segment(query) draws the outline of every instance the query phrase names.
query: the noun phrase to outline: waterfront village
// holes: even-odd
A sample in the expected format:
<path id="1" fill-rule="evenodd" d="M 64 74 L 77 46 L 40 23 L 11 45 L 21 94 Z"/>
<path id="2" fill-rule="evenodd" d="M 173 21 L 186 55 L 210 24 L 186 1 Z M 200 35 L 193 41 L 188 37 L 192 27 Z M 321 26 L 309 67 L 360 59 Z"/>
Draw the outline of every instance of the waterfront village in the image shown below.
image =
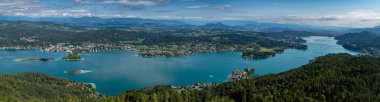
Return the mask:
<path id="1" fill-rule="evenodd" d="M 133 50 L 133 45 L 127 44 L 120 44 L 122 43 L 117 44 L 101 43 L 103 44 L 95 43 L 85 43 L 78 45 L 67 43 L 58 43 L 56 44 L 49 44 L 41 46 L 10 46 L 12 47 L 6 46 L 0 46 L 0 49 L 40 49 L 45 52 L 60 52 L 75 53 L 94 52 L 104 51 L 111 50 Z"/>
<path id="2" fill-rule="evenodd" d="M 255 70 L 251 68 L 246 68 L 243 70 L 236 70 L 231 73 L 228 77 L 228 81 L 235 81 L 245 79 L 247 79 L 253 76 L 255 72 Z"/>
<path id="3" fill-rule="evenodd" d="M 86 43 L 85 43 L 81 45 L 73 45 L 65 43 L 60 43 L 53 45 L 54 44 L 50 44 L 50 45 L 43 48 L 42 51 L 49 52 L 61 52 L 76 53 L 91 52 L 95 52 L 111 50 L 132 50 L 130 47 L 134 45 L 124 44 L 120 45 L 110 44 L 105 43 L 105 44 Z"/>
<path id="4" fill-rule="evenodd" d="M 250 68 L 246 68 L 243 70 L 238 70 L 232 71 L 228 77 L 227 76 L 227 81 L 230 82 L 246 79 L 248 79 L 252 77 L 254 77 L 255 71 L 254 69 Z M 203 90 L 205 89 L 214 87 L 218 85 L 218 83 L 197 83 L 195 84 L 194 84 L 186 86 L 180 87 L 172 86 L 172 88 L 177 89 L 178 92 L 182 92 L 180 91 L 188 89 L 195 90 Z"/>

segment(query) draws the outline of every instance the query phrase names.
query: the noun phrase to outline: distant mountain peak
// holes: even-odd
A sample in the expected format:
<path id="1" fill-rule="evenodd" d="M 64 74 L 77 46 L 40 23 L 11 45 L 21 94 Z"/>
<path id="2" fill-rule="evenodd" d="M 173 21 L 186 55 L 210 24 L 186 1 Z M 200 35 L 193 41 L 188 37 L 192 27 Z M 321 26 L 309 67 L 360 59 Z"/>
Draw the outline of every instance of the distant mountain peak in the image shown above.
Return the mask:
<path id="1" fill-rule="evenodd" d="M 227 26 L 221 22 L 217 22 L 215 23 L 208 23 L 204 25 L 220 25 Z"/>
<path id="2" fill-rule="evenodd" d="M 216 24 L 225 25 L 221 22 L 216 22 L 218 23 L 214 23 Z"/>
<path id="3" fill-rule="evenodd" d="M 208 23 L 203 26 L 208 27 L 233 27 L 228 25 L 221 23 L 223 22 L 218 22 L 216 23 Z"/>
<path id="4" fill-rule="evenodd" d="M 82 17 L 79 18 L 99 18 L 101 17 L 91 16 L 84 16 Z"/>

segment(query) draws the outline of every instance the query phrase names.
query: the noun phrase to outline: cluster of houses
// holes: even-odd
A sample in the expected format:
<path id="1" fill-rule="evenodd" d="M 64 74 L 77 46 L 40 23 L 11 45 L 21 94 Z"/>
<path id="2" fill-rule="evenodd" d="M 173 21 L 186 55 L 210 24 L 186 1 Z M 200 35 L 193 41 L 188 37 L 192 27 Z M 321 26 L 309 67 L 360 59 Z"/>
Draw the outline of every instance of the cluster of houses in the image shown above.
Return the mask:
<path id="1" fill-rule="evenodd" d="M 251 68 L 246 68 L 243 70 L 236 70 L 232 72 L 231 73 L 228 77 L 228 81 L 235 81 L 244 79 L 248 79 L 248 78 L 252 77 L 255 72 L 255 70 Z M 217 86 L 219 84 L 217 83 L 198 83 L 194 84 L 186 86 L 181 87 L 171 86 L 172 88 L 177 89 L 178 92 L 180 92 L 186 89 L 197 90 L 203 90 L 208 88 Z"/>
<path id="2" fill-rule="evenodd" d="M 250 78 L 255 72 L 255 70 L 251 68 L 246 68 L 243 70 L 236 70 L 231 73 L 228 77 L 228 81 L 235 81 L 239 80 L 246 79 Z"/>
<path id="3" fill-rule="evenodd" d="M 11 47 L 0 47 L 1 50 L 8 49 L 16 49 L 14 50 L 23 49 L 35 49 L 35 47 L 27 46 L 15 46 Z"/>
<path id="4" fill-rule="evenodd" d="M 185 90 L 187 89 L 194 90 L 203 90 L 211 87 L 215 87 L 219 84 L 215 83 L 195 83 L 195 84 L 184 86 L 179 87 L 173 86 L 171 86 L 171 88 L 176 89 L 177 92 L 180 93 Z"/>
<path id="5" fill-rule="evenodd" d="M 54 45 L 52 44 L 42 49 L 42 51 L 49 52 L 61 52 L 74 53 L 91 52 L 96 52 L 110 50 L 125 50 L 130 49 L 130 47 L 126 45 L 122 46 L 117 46 L 110 44 L 103 44 L 87 43 L 80 45 L 72 45 L 65 43 L 59 43 Z"/>
<path id="6" fill-rule="evenodd" d="M 197 83 L 195 84 L 194 84 L 186 86 L 186 88 L 192 89 L 195 90 L 202 90 L 206 88 L 212 87 L 217 85 L 217 83 Z"/>

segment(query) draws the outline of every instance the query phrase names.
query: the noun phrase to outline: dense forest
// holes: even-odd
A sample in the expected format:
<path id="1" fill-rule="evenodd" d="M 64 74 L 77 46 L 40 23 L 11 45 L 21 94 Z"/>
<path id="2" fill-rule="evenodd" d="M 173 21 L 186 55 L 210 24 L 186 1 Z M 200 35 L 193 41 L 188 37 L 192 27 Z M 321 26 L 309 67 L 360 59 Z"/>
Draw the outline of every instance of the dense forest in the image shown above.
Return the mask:
<path id="1" fill-rule="evenodd" d="M 380 34 L 369 32 L 362 32 L 358 33 L 349 33 L 335 38 L 339 40 L 338 43 L 339 44 L 343 45 L 345 48 L 357 51 L 359 51 L 367 55 L 373 56 L 376 57 L 380 57 Z"/>
<path id="2" fill-rule="evenodd" d="M 88 85 L 84 85 L 78 82 L 70 81 L 65 79 L 50 77 L 52 76 L 38 73 L 30 72 L 28 73 L 21 73 L 12 75 L 10 74 L 0 74 L 0 101 L 6 101 L 10 102 L 17 101 L 42 101 L 40 100 L 49 101 L 60 101 L 58 100 L 65 101 L 63 100 L 69 101 L 92 100 L 102 96 L 96 93 L 94 89 L 93 89 Z"/>
<path id="3" fill-rule="evenodd" d="M 366 102 L 371 102 L 380 101 L 380 59 L 363 56 L 354 56 L 347 54 L 330 54 L 310 61 L 310 63 L 299 68 L 276 74 L 272 74 L 260 76 L 256 76 L 249 79 L 223 83 L 198 90 L 187 88 L 174 88 L 170 86 L 163 85 L 137 90 L 127 91 L 115 96 L 103 96 L 94 94 L 92 90 L 88 91 L 87 87 L 81 85 L 75 86 L 67 86 L 70 81 L 50 77 L 46 75 L 34 73 L 27 73 L 12 75 L 4 74 L 0 76 L 1 82 L 0 91 L 2 96 L 0 100 L 16 100 L 23 101 L 33 99 L 33 100 L 48 101 L 52 99 L 60 100 L 93 101 L 124 102 L 196 102 L 204 101 L 213 102 L 252 102 L 275 101 L 344 101 L 353 102 L 357 101 Z"/>

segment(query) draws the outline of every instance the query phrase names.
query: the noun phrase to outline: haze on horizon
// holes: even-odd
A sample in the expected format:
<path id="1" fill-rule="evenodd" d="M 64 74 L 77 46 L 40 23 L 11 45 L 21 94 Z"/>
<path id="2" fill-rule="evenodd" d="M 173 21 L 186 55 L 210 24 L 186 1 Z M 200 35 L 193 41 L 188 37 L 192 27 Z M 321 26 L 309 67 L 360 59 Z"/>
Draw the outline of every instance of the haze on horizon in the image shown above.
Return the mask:
<path id="1" fill-rule="evenodd" d="M 301 24 L 323 26 L 352 27 L 360 28 L 367 27 L 372 27 L 380 25 L 380 2 L 376 0 L 0 0 L 0 14 L 3 15 L 18 16 L 41 17 L 74 17 L 93 16 L 109 18 L 140 18 L 159 19 L 182 20 L 203 20 L 207 21 L 230 20 L 242 20 L 262 22 L 282 23 Z"/>

